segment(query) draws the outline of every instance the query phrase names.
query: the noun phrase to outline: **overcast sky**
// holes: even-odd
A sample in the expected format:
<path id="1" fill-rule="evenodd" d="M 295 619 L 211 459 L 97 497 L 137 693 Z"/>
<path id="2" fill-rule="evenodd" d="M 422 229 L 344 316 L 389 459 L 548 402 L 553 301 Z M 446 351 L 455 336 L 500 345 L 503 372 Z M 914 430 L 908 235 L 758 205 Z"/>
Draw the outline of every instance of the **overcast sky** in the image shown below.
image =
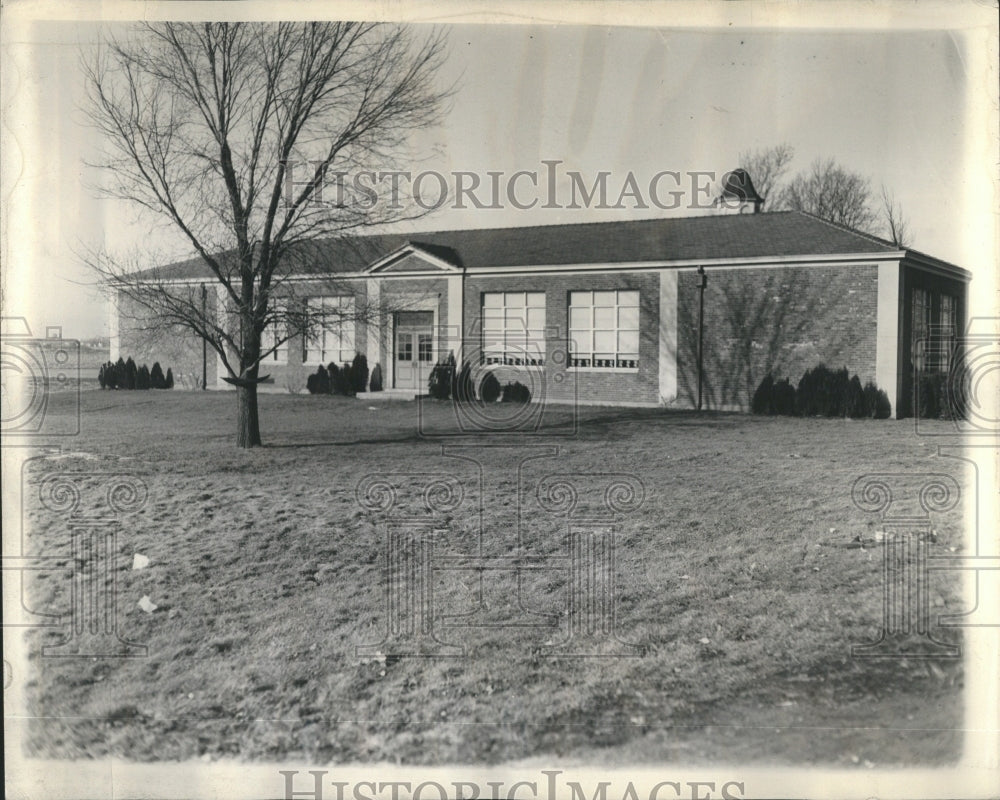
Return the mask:
<path id="1" fill-rule="evenodd" d="M 976 229 L 990 200 L 990 162 L 983 158 L 984 110 L 991 84 L 973 70 L 982 63 L 983 49 L 975 39 L 934 30 L 879 32 L 655 29 L 536 25 L 452 26 L 443 83 L 458 82 L 452 108 L 443 125 L 427 136 L 441 151 L 418 169 L 493 171 L 539 170 L 546 158 L 591 176 L 608 170 L 614 195 L 630 170 L 643 183 L 660 170 L 724 172 L 738 165 L 739 152 L 786 142 L 795 148 L 794 172 L 828 156 L 892 189 L 904 207 L 916 248 L 985 275 L 993 268 L 993 230 Z M 4 315 L 26 316 L 35 332 L 60 323 L 66 336 L 83 338 L 107 333 L 107 303 L 80 283 L 89 279 L 76 254 L 82 246 L 104 244 L 116 252 L 142 246 L 157 254 L 185 255 L 180 241 L 119 205 L 93 197 L 83 159 L 98 143 L 82 123 L 79 48 L 96 37 L 96 25 L 39 23 L 7 30 L 3 65 L 6 230 Z M 538 224 L 685 213 L 656 209 L 442 209 L 421 225 L 432 229 Z"/>

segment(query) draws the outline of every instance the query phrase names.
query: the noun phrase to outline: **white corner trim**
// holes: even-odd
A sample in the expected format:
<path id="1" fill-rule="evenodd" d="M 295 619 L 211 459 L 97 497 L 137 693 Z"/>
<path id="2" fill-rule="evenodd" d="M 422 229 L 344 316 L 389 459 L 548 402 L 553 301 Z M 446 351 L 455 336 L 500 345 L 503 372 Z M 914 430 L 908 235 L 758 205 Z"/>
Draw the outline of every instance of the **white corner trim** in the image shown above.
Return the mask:
<path id="1" fill-rule="evenodd" d="M 659 314 L 658 337 L 658 390 L 660 402 L 665 405 L 675 401 L 678 393 L 677 364 L 677 270 L 659 270 Z"/>
<path id="2" fill-rule="evenodd" d="M 900 296 L 901 276 L 900 261 L 880 263 L 878 270 L 876 341 L 876 384 L 887 393 L 892 409 L 892 418 L 898 418 L 897 397 L 899 381 L 899 343 L 901 316 Z"/>

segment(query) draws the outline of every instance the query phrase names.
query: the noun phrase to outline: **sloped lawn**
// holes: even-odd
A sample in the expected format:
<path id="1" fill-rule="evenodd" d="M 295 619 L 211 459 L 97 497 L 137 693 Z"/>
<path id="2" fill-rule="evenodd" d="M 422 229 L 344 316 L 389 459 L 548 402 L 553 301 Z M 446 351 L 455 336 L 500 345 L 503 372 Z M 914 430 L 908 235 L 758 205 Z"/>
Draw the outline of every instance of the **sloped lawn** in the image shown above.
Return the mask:
<path id="1" fill-rule="evenodd" d="M 581 410 L 577 435 L 563 436 L 570 411 L 555 410 L 547 427 L 528 436 L 421 437 L 415 403 L 374 403 L 327 397 L 264 395 L 260 403 L 265 447 L 248 453 L 233 448 L 234 397 L 219 393 L 85 391 L 82 431 L 59 456 L 30 462 L 25 513 L 30 553 L 63 556 L 49 572 L 35 572 L 25 592 L 33 609 L 67 613 L 72 559 L 66 520 L 33 500 L 33 490 L 52 472 L 123 473 L 140 476 L 150 491 L 144 506 L 123 520 L 117 565 L 118 621 L 121 637 L 149 648 L 143 659 L 40 658 L 41 644 L 61 641 L 59 633 L 27 632 L 31 662 L 29 751 L 48 757 L 117 756 L 138 760 L 230 757 L 320 763 L 388 760 L 406 763 L 495 762 L 528 758 L 594 762 L 766 760 L 849 765 L 950 762 L 960 753 L 962 717 L 960 661 L 855 660 L 849 648 L 876 639 L 882 616 L 880 525 L 851 504 L 850 486 L 862 473 L 946 472 L 963 481 L 957 462 L 937 457 L 909 422 L 772 419 L 732 415 L 601 409 Z M 436 518 L 435 553 L 466 556 L 478 547 L 478 479 L 472 458 L 482 462 L 487 476 L 482 545 L 485 552 L 568 563 L 567 520 L 538 511 L 539 482 L 552 473 L 575 475 L 582 503 L 605 509 L 600 492 L 608 474 L 639 480 L 643 504 L 616 521 L 616 633 L 627 655 L 549 657 L 567 630 L 568 569 L 529 569 L 487 574 L 468 568 L 435 572 L 435 631 L 465 654 L 447 658 L 396 658 L 391 651 L 358 656 L 357 646 L 380 643 L 386 627 L 385 520 L 360 504 L 354 489 L 366 474 L 449 473 L 462 485 L 463 503 Z M 961 549 L 961 508 L 935 518 L 932 553 Z M 938 573 L 930 598 L 935 613 L 960 610 L 957 591 Z M 456 431 L 450 407 L 425 405 L 425 429 Z M 475 611 L 481 584 L 487 601 L 475 627 L 441 627 L 442 617 Z M 425 513 L 419 498 L 400 498 L 402 512 Z M 66 413 L 70 399 L 56 397 L 50 413 Z M 132 570 L 136 552 L 150 559 L 145 569 Z M 471 445 L 450 458 L 442 445 Z M 150 613 L 137 605 L 145 595 L 158 607 Z M 517 507 L 524 509 L 518 550 Z"/>

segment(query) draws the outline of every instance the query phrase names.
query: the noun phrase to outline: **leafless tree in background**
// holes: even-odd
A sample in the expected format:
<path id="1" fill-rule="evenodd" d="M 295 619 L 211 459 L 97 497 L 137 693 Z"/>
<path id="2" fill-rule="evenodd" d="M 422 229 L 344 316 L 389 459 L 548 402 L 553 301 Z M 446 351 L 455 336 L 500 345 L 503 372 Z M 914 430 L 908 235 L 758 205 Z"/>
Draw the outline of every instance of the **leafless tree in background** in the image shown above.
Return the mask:
<path id="1" fill-rule="evenodd" d="M 881 188 L 881 210 L 884 223 L 886 227 L 887 238 L 895 245 L 901 248 L 909 247 L 911 238 L 908 223 L 903 215 L 902 208 L 891 191 L 883 184 Z"/>
<path id="2" fill-rule="evenodd" d="M 776 210 L 782 206 L 783 179 L 794 156 L 794 148 L 786 142 L 772 147 L 742 152 L 739 157 L 739 165 L 748 172 L 756 190 L 765 200 L 763 211 Z"/>
<path id="3" fill-rule="evenodd" d="M 230 319 L 207 312 L 197 289 L 135 276 L 134 266 L 103 252 L 88 259 L 103 280 L 161 325 L 186 328 L 201 337 L 219 356 L 238 392 L 238 447 L 254 447 L 261 443 L 257 398 L 258 369 L 261 359 L 311 322 L 296 308 L 279 308 L 271 301 L 282 281 L 316 241 L 407 216 L 405 204 L 373 204 L 364 189 L 334 176 L 389 169 L 402 157 L 411 134 L 439 122 L 447 92 L 434 81 L 445 56 L 445 38 L 437 31 L 419 39 L 411 28 L 367 23 L 167 23 L 139 25 L 122 38 L 108 33 L 93 53 L 83 55 L 89 118 L 104 137 L 108 157 L 102 162 L 104 194 L 141 206 L 169 224 L 206 265 L 232 313 Z M 279 321 L 287 333 L 262 345 L 262 331 Z"/>
<path id="4" fill-rule="evenodd" d="M 805 211 L 835 223 L 861 231 L 870 232 L 876 227 L 877 215 L 873 207 L 871 186 L 867 178 L 844 168 L 831 159 L 816 159 L 809 168 L 799 173 L 790 181 L 782 194 L 782 208 Z"/>

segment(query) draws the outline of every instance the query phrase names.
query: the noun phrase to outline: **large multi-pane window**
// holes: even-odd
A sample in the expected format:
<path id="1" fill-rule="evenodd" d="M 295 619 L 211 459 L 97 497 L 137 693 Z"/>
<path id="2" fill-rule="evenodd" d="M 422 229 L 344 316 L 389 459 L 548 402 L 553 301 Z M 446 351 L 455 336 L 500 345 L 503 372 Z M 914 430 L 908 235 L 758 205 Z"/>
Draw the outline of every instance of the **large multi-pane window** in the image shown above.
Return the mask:
<path id="1" fill-rule="evenodd" d="M 261 334 L 261 353 L 264 354 L 261 360 L 261 364 L 286 364 L 288 359 L 287 334 L 287 325 L 285 318 L 287 311 L 287 304 L 280 300 L 271 302 L 271 315 L 273 319 L 264 329 Z"/>
<path id="2" fill-rule="evenodd" d="M 569 367 L 634 369 L 638 367 L 639 351 L 639 292 L 635 290 L 613 290 L 609 291 L 572 291 L 569 297 L 569 344 L 570 354 Z"/>
<path id="3" fill-rule="evenodd" d="M 309 319 L 309 334 L 306 339 L 304 359 L 306 363 L 315 363 L 324 364 L 330 362 L 346 363 L 352 360 L 356 354 L 355 345 L 355 327 L 353 317 L 354 299 L 348 295 L 339 297 L 321 297 L 309 298 L 307 302 L 307 311 Z"/>
<path id="4" fill-rule="evenodd" d="M 915 287 L 912 291 L 912 309 L 911 320 L 913 365 L 919 372 L 927 369 L 929 365 L 927 357 L 932 315 L 931 295 L 929 291 Z"/>
<path id="5" fill-rule="evenodd" d="M 952 354 L 955 344 L 957 317 L 957 303 L 956 298 L 950 295 L 941 295 L 938 319 L 940 330 L 938 368 L 945 372 L 950 370 Z"/>
<path id="6" fill-rule="evenodd" d="M 911 295 L 912 301 L 911 307 L 913 364 L 916 370 L 922 372 L 946 372 L 950 369 L 957 328 L 957 297 L 945 294 L 935 295 L 926 289 L 914 288 Z"/>
<path id="7" fill-rule="evenodd" d="M 482 335 L 483 359 L 486 364 L 502 364 L 522 366 L 544 366 L 546 348 L 545 331 L 545 292 L 495 292 L 482 294 Z"/>

